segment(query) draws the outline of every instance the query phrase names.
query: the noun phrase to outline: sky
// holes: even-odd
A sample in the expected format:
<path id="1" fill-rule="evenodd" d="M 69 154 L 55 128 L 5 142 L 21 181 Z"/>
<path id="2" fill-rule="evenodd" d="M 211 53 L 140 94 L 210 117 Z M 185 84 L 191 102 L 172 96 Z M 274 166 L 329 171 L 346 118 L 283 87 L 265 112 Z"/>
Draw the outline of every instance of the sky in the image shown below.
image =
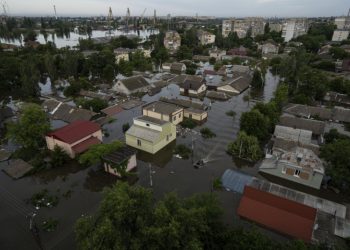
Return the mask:
<path id="1" fill-rule="evenodd" d="M 234 17 L 256 16 L 267 17 L 312 17 L 345 15 L 350 7 L 350 0 L 0 0 L 0 3 L 6 1 L 9 15 L 24 15 L 33 16 L 38 15 L 43 16 L 54 15 L 53 5 L 56 5 L 57 12 L 58 16 L 94 16 L 107 15 L 109 6 L 112 7 L 113 15 L 118 16 L 125 15 L 127 7 L 130 8 L 132 16 L 138 16 L 147 8 L 145 16 L 151 16 L 156 8 L 158 16 L 164 16 L 170 14 L 173 16 L 195 16 L 197 12 L 199 16 Z M 2 9 L 0 9 L 0 14 L 2 13 Z"/>

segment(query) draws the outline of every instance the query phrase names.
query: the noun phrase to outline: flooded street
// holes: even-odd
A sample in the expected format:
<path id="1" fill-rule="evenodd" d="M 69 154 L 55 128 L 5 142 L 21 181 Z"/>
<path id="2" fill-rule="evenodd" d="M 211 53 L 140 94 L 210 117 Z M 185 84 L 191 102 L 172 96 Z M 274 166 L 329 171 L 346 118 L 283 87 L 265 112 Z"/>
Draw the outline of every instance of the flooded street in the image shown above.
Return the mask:
<path id="1" fill-rule="evenodd" d="M 227 168 L 236 169 L 252 175 L 257 175 L 258 168 L 243 162 L 235 161 L 226 152 L 227 144 L 234 141 L 239 130 L 239 122 L 241 114 L 252 108 L 257 100 L 266 102 L 271 99 L 278 83 L 279 79 L 267 72 L 265 88 L 259 91 L 254 91 L 254 96 L 249 102 L 242 100 L 249 90 L 224 102 L 217 101 L 213 102 L 208 113 L 208 121 L 183 137 L 179 136 L 176 141 L 159 152 L 155 156 L 140 151 L 137 156 L 138 160 L 137 174 L 129 182 L 153 189 L 156 200 L 163 197 L 165 193 L 176 191 L 182 198 L 196 193 L 211 192 L 213 180 L 220 177 Z M 48 190 L 51 195 L 56 195 L 59 199 L 58 206 L 51 208 L 42 208 L 38 210 L 34 220 L 39 228 L 43 221 L 52 218 L 57 219 L 59 223 L 56 231 L 48 233 L 40 231 L 40 239 L 45 249 L 74 249 L 74 241 L 73 228 L 75 220 L 84 214 L 93 213 L 98 206 L 102 196 L 102 189 L 116 183 L 117 178 L 104 172 L 98 167 L 85 168 L 75 165 L 45 171 L 16 181 L 11 179 L 4 172 L 0 170 L 0 197 L 2 201 L 0 205 L 0 212 L 3 222 L 0 227 L 0 249 L 37 249 L 37 237 L 32 234 L 29 229 L 29 219 L 25 217 L 36 209 L 27 201 L 32 195 L 44 189 Z M 132 124 L 133 117 L 141 115 L 141 106 L 128 110 L 126 110 L 114 116 L 117 120 L 103 127 L 110 135 L 103 140 L 107 143 L 117 139 L 124 140 L 122 129 L 123 124 L 127 123 Z M 227 224 L 242 225 L 246 223 L 238 219 L 235 212 L 239 202 L 240 195 L 224 191 L 216 191 L 226 213 L 224 219 Z M 146 102 L 157 100 L 162 96 L 184 98 L 179 95 L 179 89 L 177 85 L 171 84 L 155 96 L 144 96 L 142 100 Z M 184 144 L 194 148 L 194 157 L 187 160 L 179 159 L 173 156 L 173 149 L 176 144 Z M 211 139 L 203 139 L 199 132 L 202 127 L 209 127 L 217 136 Z M 192 162 L 203 158 L 209 161 L 202 169 L 195 169 Z M 237 113 L 234 118 L 225 114 L 230 109 Z M 284 238 L 276 234 L 267 232 L 277 238 Z M 204 103 L 209 103 L 210 99 L 205 99 Z M 2 169 L 7 163 L 1 163 Z M 12 239 L 21 239 L 16 242 Z"/>

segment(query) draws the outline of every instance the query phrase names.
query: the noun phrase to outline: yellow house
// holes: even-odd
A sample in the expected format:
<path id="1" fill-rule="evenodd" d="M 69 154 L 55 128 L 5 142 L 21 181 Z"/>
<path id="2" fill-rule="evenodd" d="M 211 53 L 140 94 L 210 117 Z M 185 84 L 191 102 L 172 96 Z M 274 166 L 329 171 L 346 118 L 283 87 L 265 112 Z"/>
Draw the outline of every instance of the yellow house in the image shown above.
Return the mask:
<path id="1" fill-rule="evenodd" d="M 130 129 L 125 133 L 126 139 L 126 144 L 132 147 L 145 151 L 149 153 L 154 154 L 163 148 L 176 139 L 176 126 L 169 122 L 154 118 L 146 116 L 141 116 L 143 117 L 134 118 L 134 122 Z"/>
<path id="2" fill-rule="evenodd" d="M 54 150 L 55 146 L 59 147 L 68 154 L 71 158 L 75 158 L 76 155 L 82 153 L 87 150 L 90 146 L 102 143 L 102 133 L 100 125 L 96 123 L 89 121 L 77 121 L 58 129 L 53 131 L 47 134 L 45 138 L 49 150 Z"/>
<path id="3" fill-rule="evenodd" d="M 146 116 L 162 120 L 171 122 L 175 125 L 176 125 L 183 121 L 183 108 L 177 105 L 159 101 L 158 101 L 147 104 L 142 108 L 142 112 L 145 117 Z"/>

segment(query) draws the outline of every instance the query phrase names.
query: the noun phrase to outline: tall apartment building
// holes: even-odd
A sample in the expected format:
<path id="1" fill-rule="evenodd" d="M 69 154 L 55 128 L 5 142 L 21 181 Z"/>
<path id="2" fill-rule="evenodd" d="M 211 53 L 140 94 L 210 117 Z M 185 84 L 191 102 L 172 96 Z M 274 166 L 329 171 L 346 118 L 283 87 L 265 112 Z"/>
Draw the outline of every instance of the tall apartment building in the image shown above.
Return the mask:
<path id="1" fill-rule="evenodd" d="M 198 30 L 197 36 L 199 41 L 201 45 L 206 45 L 215 43 L 215 37 L 216 37 L 215 35 L 211 33 L 206 31 L 200 30 L 199 32 Z"/>
<path id="2" fill-rule="evenodd" d="M 222 31 L 222 33 L 223 37 L 227 37 L 231 32 L 236 32 L 239 38 L 245 38 L 248 33 L 250 29 L 251 33 L 251 36 L 254 37 L 260 34 L 264 34 L 264 26 L 265 24 L 263 19 L 261 18 L 247 18 L 243 19 L 235 19 L 223 20 Z"/>
<path id="3" fill-rule="evenodd" d="M 269 25 L 270 31 L 281 32 L 282 30 L 282 24 L 278 23 L 269 23 Z"/>
<path id="4" fill-rule="evenodd" d="M 334 23 L 338 29 L 334 30 L 332 41 L 339 42 L 345 40 L 349 37 L 350 23 L 350 17 L 348 16 L 346 17 L 341 17 L 335 18 Z"/>
<path id="5" fill-rule="evenodd" d="M 308 23 L 307 19 L 289 19 L 283 24 L 282 31 L 282 37 L 284 38 L 285 42 L 287 42 L 297 37 L 302 35 L 307 34 L 308 28 Z"/>

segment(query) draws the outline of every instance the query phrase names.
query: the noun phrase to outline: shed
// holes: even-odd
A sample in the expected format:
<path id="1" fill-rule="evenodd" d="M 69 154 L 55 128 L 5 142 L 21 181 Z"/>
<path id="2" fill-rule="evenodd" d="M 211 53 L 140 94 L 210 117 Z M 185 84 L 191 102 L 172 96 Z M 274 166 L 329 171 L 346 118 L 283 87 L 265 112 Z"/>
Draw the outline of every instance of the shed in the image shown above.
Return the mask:
<path id="1" fill-rule="evenodd" d="M 29 164 L 21 159 L 15 159 L 10 162 L 10 164 L 3 169 L 4 172 L 14 179 L 18 179 L 24 176 L 30 172 L 32 169 L 33 171 L 33 166 Z"/>

